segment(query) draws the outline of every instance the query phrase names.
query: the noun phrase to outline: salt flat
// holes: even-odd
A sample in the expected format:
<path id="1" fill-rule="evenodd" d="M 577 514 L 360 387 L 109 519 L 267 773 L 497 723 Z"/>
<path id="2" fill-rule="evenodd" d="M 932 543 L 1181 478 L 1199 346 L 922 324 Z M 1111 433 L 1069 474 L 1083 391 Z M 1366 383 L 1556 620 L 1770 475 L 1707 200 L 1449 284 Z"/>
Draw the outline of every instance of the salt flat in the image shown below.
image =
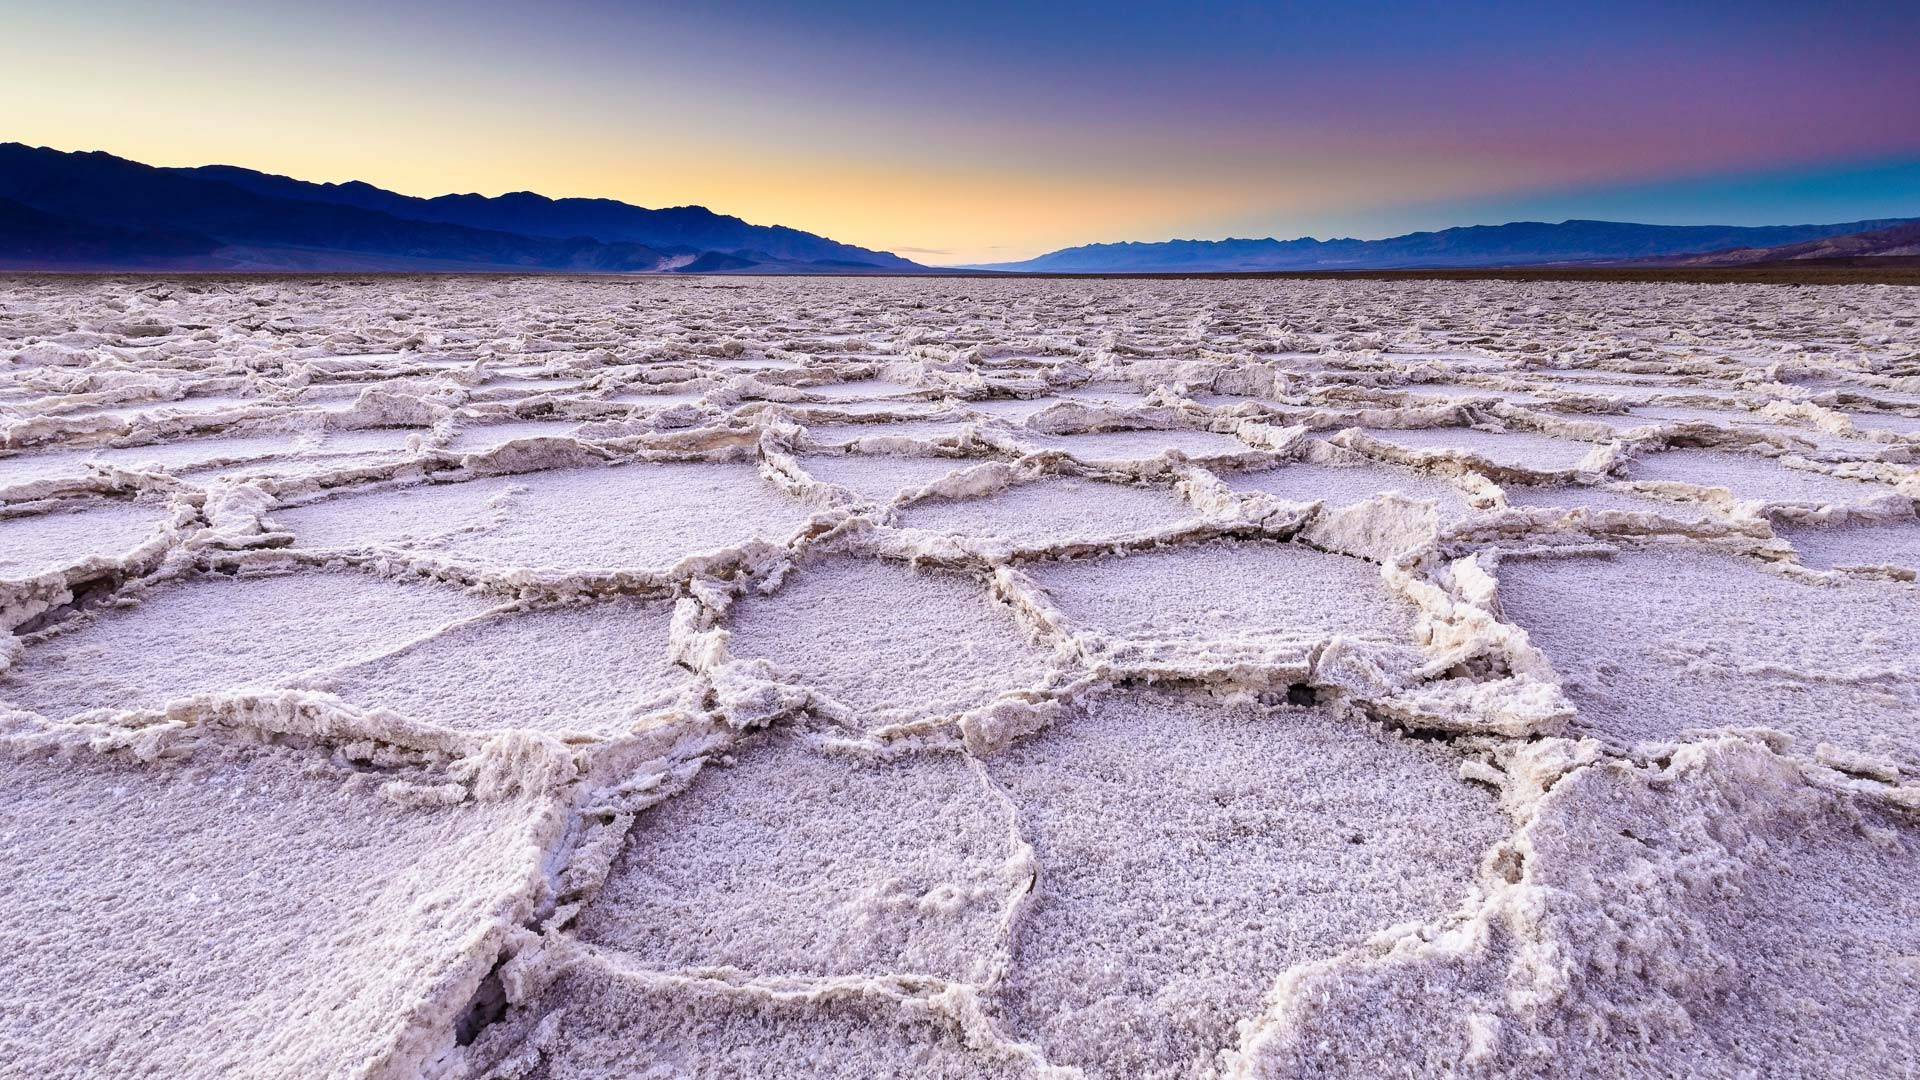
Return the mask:
<path id="1" fill-rule="evenodd" d="M 1406 282 L 117 277 L 0 279 L 0 842 L 5 855 L 0 1073 L 55 1077 L 237 1076 L 546 1080 L 630 1077 L 1704 1077 L 1900 1075 L 1920 1059 L 1920 516 L 1920 338 L 1911 291 L 1888 287 Z"/>

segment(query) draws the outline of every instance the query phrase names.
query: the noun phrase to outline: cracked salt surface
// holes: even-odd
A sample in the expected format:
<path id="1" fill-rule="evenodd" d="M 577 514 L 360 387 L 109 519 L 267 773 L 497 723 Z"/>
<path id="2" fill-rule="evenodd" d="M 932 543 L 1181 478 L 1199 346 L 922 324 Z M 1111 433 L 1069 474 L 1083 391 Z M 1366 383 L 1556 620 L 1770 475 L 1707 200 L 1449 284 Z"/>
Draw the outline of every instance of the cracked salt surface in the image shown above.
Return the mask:
<path id="1" fill-rule="evenodd" d="M 0 1047 L 10 1073 L 40 1076 L 230 1075 L 333 1076 L 412 1072 L 438 1048 L 422 1038 L 415 1017 L 463 999 L 478 983 L 539 858 L 537 808 L 515 799 L 427 809 L 400 806 L 322 755 L 285 749 L 202 746 L 185 761 L 116 761 L 79 746 L 62 753 L 18 747 L 0 759 L 0 848 L 9 870 L 0 886 L 8 917 L 0 922 L 0 996 L 11 1003 Z"/>
<path id="2" fill-rule="evenodd" d="M 1887 568 L 1920 574 L 1920 522 L 1907 520 L 1893 523 L 1841 526 L 1781 527 L 1776 531 L 1794 546 L 1806 565 L 1828 570 L 1836 567 Z"/>
<path id="3" fill-rule="evenodd" d="M 644 1076 L 1451 1077 L 1898 1075 L 1920 1056 L 1920 741 L 1915 424 L 1920 337 L 1902 289 L 1472 282 L 561 279 L 114 279 L 0 280 L 0 854 L 5 860 L 0 1070 L 38 1076 L 597 1080 Z M 1618 397 L 1617 413 L 1582 413 L 1571 393 Z"/>
<path id="4" fill-rule="evenodd" d="M 1099 702 L 1086 717 L 1062 724 L 990 761 L 988 770 L 1005 787 L 1043 870 L 1014 945 L 1011 974 L 996 1003 L 1012 1036 L 1037 1040 L 1051 1063 L 1081 1068 L 1090 1077 L 1189 1076 L 1232 1043 L 1235 1021 L 1256 1012 L 1276 976 L 1295 965 L 1336 955 L 1381 928 L 1436 916 L 1459 902 L 1482 852 L 1507 831 L 1492 797 L 1457 778 L 1449 756 L 1314 709 L 1231 706 L 1150 692 L 1130 692 Z"/>
<path id="5" fill-rule="evenodd" d="M 1593 444 L 1526 432 L 1493 432 L 1470 428 L 1418 428 L 1414 429 L 1370 430 L 1365 433 L 1378 440 L 1414 450 L 1458 449 L 1481 455 L 1494 464 L 1512 467 L 1554 470 L 1577 468 L 1594 448 Z"/>
<path id="6" fill-rule="evenodd" d="M 1129 462 L 1160 457 L 1175 453 L 1194 459 L 1230 457 L 1248 454 L 1256 449 L 1231 436 L 1205 431 L 1177 430 L 1137 430 L 1025 437 L 1039 448 L 1060 450 L 1080 460 L 1094 465 Z"/>
<path id="7" fill-rule="evenodd" d="M 1032 878 L 1009 845 L 1010 816 L 958 752 L 874 760 L 775 737 L 741 748 L 736 765 L 706 768 L 686 793 L 642 814 L 597 895 L 575 923 L 581 941 L 618 952 L 645 967 L 664 970 L 730 968 L 751 976 L 833 976 L 902 972 L 959 982 L 978 982 L 990 969 L 1010 898 Z"/>

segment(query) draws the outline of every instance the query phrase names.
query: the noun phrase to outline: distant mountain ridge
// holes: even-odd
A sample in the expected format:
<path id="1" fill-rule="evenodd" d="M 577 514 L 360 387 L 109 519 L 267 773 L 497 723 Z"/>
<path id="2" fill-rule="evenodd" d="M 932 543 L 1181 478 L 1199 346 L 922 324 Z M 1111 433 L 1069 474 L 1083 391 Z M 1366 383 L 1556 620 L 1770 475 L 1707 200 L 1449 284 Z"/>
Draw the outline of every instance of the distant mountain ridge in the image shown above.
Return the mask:
<path id="1" fill-rule="evenodd" d="M 1096 244 L 1067 248 L 1019 262 L 980 265 L 977 269 L 1017 272 L 1103 273 L 1303 271 L 1516 266 L 1587 262 L 1623 262 L 1740 247 L 1763 247 L 1799 243 L 1912 223 L 1920 219 L 1882 219 L 1822 225 L 1744 226 L 1675 226 L 1583 220 L 1556 223 L 1530 222 L 1458 227 L 1373 240 L 1303 238 L 1285 241 L 1273 239 L 1182 240 Z"/>
<path id="2" fill-rule="evenodd" d="M 840 261 L 909 270 L 918 265 L 893 254 L 854 246 L 783 226 L 759 226 L 697 206 L 649 209 L 609 199 L 570 198 L 554 199 L 531 192 L 514 192 L 491 198 L 475 194 L 450 194 L 428 199 L 402 195 L 357 181 L 340 184 L 312 183 L 224 164 L 167 170 L 222 181 L 271 198 L 359 207 L 407 219 L 551 238 L 588 237 L 605 243 L 639 243 L 658 248 L 689 248 L 704 252 L 756 251 L 783 261 Z"/>
<path id="3" fill-rule="evenodd" d="M 1770 247 L 1739 247 L 1672 258 L 1666 264 L 1693 267 L 1718 267 L 1815 260 L 1883 259 L 1920 257 L 1920 220 L 1889 227 Z"/>
<path id="4" fill-rule="evenodd" d="M 100 152 L 69 152 L 0 143 L 0 269 L 293 270 L 853 273 L 924 271 L 911 261 L 781 226 L 757 226 L 695 206 L 655 211 L 607 200 L 554 200 L 524 192 L 491 200 L 477 195 L 418 199 L 359 183 L 324 186 L 229 166 L 161 169 Z"/>

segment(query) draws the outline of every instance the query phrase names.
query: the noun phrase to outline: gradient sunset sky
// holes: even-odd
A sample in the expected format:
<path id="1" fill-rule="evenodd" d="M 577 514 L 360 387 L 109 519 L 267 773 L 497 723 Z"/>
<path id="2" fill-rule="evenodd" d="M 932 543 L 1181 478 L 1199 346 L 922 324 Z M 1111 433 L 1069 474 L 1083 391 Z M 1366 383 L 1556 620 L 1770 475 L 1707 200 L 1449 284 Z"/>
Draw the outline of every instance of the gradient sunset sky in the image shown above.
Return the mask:
<path id="1" fill-rule="evenodd" d="M 359 179 L 411 194 L 513 191 L 613 197 L 651 207 L 692 203 L 943 264 L 1010 260 L 1077 243 L 1178 237 L 1383 235 L 1447 225 L 1574 217 L 1746 225 L 1920 214 L 1920 3 L 1037 4 L 720 3 L 471 3 L 112 0 L 40 3 L 0 0 L 0 140 L 113 153 L 159 165 L 229 163 L 321 181 Z"/>

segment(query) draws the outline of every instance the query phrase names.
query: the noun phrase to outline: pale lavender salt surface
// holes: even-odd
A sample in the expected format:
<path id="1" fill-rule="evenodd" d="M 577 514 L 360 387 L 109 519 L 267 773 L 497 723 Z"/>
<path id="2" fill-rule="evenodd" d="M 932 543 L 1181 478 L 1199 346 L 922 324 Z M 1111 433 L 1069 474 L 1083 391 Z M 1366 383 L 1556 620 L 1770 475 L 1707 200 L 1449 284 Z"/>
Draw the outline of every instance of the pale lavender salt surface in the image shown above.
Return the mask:
<path id="1" fill-rule="evenodd" d="M 577 421 L 548 421 L 536 420 L 472 424 L 462 427 L 446 445 L 445 449 L 456 452 L 482 452 L 515 440 L 544 437 L 567 437 L 580 425 Z"/>
<path id="2" fill-rule="evenodd" d="M 1823 569 L 1839 567 L 1888 567 L 1920 572 L 1920 523 L 1910 519 L 1890 523 L 1829 526 L 1776 526 L 1775 533 L 1792 543 L 1804 564 Z"/>
<path id="3" fill-rule="evenodd" d="M 902 509 L 897 522 L 904 527 L 961 535 L 1004 538 L 1026 546 L 1042 547 L 1074 540 L 1093 540 L 1168 529 L 1196 515 L 1182 498 L 1167 487 L 1145 487 L 1069 477 L 1057 477 L 1012 486 L 986 496 L 964 499 L 929 498 Z"/>
<path id="4" fill-rule="evenodd" d="M 361 707 L 388 709 L 418 722 L 479 731 L 536 730 L 599 736 L 617 735 L 672 705 L 692 675 L 670 661 L 667 649 L 672 603 L 613 600 L 505 613 L 451 628 L 405 650 L 360 664 L 314 683 Z"/>
<path id="5" fill-rule="evenodd" d="M 9 916 L 0 922 L 0 998 L 30 1005 L 8 1009 L 7 1070 L 31 1076 L 342 1076 L 364 1069 L 371 1048 L 396 1045 L 409 1036 L 415 1006 L 438 993 L 471 994 L 490 963 L 474 946 L 539 861 L 532 834 L 538 807 L 516 799 L 427 808 L 402 806 L 321 753 L 278 747 L 205 747 L 186 760 L 135 761 L 87 752 L 65 757 L 0 754 L 0 900 Z M 231 640 L 172 657 L 176 677 L 205 654 L 235 647 Z M 138 642 L 128 641 L 113 659 L 139 664 Z M 330 637 L 324 633 L 299 642 L 308 649 Z"/>
<path id="6" fill-rule="evenodd" d="M 1256 449 L 1233 436 L 1213 432 L 1177 429 L 1173 430 L 1135 430 L 1063 435 L 1023 435 L 1024 440 L 1041 449 L 1061 450 L 1080 460 L 1092 463 L 1136 461 L 1158 457 L 1174 451 L 1196 460 L 1246 454 Z"/>
<path id="7" fill-rule="evenodd" d="M 984 582 L 965 574 L 916 569 L 892 560 L 832 558 L 801 567 L 771 595 L 746 597 L 729 618 L 730 647 L 737 658 L 770 660 L 784 680 L 808 687 L 851 711 L 853 722 L 868 726 L 961 712 L 987 704 L 1004 693 L 1040 685 L 1047 677 L 1049 648 L 1033 643 L 1007 606 L 991 598 Z"/>
<path id="8" fill-rule="evenodd" d="M 1060 724 L 988 761 L 988 771 L 1008 792 L 1043 870 L 1014 944 L 1012 976 L 993 1006 L 1016 1037 L 1037 1041 L 1053 1064 L 1079 1067 L 1095 1078 L 1193 1076 L 1221 1048 L 1232 1044 L 1235 1021 L 1258 1013 L 1275 977 L 1294 965 L 1331 957 L 1386 925 L 1434 917 L 1461 902 L 1483 851 L 1509 827 L 1488 794 L 1456 778 L 1453 758 L 1435 746 L 1417 744 L 1307 708 L 1234 706 L 1152 691 L 1122 691 L 1094 703 L 1088 716 Z"/>
<path id="9" fill-rule="evenodd" d="M 25 650 L 21 658 L 0 677 L 0 700 L 58 718 L 93 709 L 150 709 L 192 694 L 218 690 L 274 688 L 297 673 L 385 653 L 451 622 L 486 610 L 488 601 L 448 587 L 398 582 L 360 573 L 311 571 L 298 574 L 243 577 L 208 576 L 155 585 L 137 606 L 108 609 Z"/>
<path id="10" fill-rule="evenodd" d="M 0 581 L 19 580 L 72 567 L 94 558 L 111 558 L 127 554 L 154 537 L 169 517 L 164 507 L 120 502 L 92 501 L 62 506 L 50 512 L 20 517 L 0 518 Z"/>
<path id="11" fill-rule="evenodd" d="M 340 498 L 276 513 L 273 518 L 304 544 L 324 547 L 423 542 L 446 555 L 517 567 L 592 570 L 664 570 L 690 556 L 715 552 L 752 541 L 782 543 L 807 519 L 809 508 L 772 487 L 753 465 L 734 463 L 639 463 L 633 465 L 545 471 Z"/>
<path id="12" fill-rule="evenodd" d="M 1286 543 L 1220 541 L 1172 549 L 1035 564 L 1029 570 L 1067 615 L 1102 633 L 1131 641 L 1234 642 L 1311 641 L 1337 634 L 1377 641 L 1408 641 L 1415 613 L 1412 605 L 1389 592 L 1378 567 L 1362 560 Z"/>
<path id="13" fill-rule="evenodd" d="M 1727 554 L 1658 550 L 1601 558 L 1514 560 L 1501 565 L 1499 594 L 1504 615 L 1526 630 L 1558 670 L 1584 729 L 1625 742 L 1670 740 L 1694 731 L 1766 726 L 1787 733 L 1809 754 L 1820 741 L 1920 766 L 1920 641 L 1911 630 L 1920 620 L 1920 594 L 1894 584 L 1874 582 L 1801 583 Z"/>
<path id="14" fill-rule="evenodd" d="M 535 1015 L 565 1014 L 565 1037 L 541 1057 L 540 1080 L 617 1080 L 654 1075 L 701 1080 L 736 1080 L 743 1077 L 835 1077 L 855 1080 L 904 1074 L 927 1080 L 1003 1080 L 1034 1076 L 1031 1070 L 982 1050 L 970 1049 L 948 1021 L 915 1016 L 894 1003 L 847 996 L 751 997 L 689 986 L 652 990 L 641 980 L 583 964 L 556 981 L 528 1011 Z M 512 1039 L 529 1034 L 524 1026 L 503 1024 L 485 1031 L 476 1047 L 483 1061 L 510 1054 L 517 1048 Z"/>
<path id="15" fill-rule="evenodd" d="M 1572 485 L 1558 486 L 1530 486 L 1508 485 L 1504 489 L 1508 504 L 1514 507 L 1543 507 L 1643 513 L 1650 513 L 1678 521 L 1701 521 L 1715 516 L 1713 510 L 1701 504 L 1677 501 L 1595 486 Z"/>
<path id="16" fill-rule="evenodd" d="M 1675 481 L 1703 487 L 1727 487 L 1737 498 L 1774 503 L 1822 504 L 1858 501 L 1892 490 L 1887 486 L 1789 466 L 1756 454 L 1731 450 L 1679 449 L 1644 455 L 1628 465 L 1627 478 L 1633 480 Z"/>
<path id="17" fill-rule="evenodd" d="M 776 735 L 749 741 L 733 766 L 708 766 L 687 793 L 641 815 L 603 887 L 576 924 L 582 940 L 619 951 L 645 967 L 662 970 L 724 966 L 759 975 L 849 975 L 899 971 L 957 980 L 980 979 L 1001 942 L 1004 910 L 1025 880 L 1006 866 L 1012 855 L 1008 814 L 959 753 L 906 755 L 874 761 Z"/>

